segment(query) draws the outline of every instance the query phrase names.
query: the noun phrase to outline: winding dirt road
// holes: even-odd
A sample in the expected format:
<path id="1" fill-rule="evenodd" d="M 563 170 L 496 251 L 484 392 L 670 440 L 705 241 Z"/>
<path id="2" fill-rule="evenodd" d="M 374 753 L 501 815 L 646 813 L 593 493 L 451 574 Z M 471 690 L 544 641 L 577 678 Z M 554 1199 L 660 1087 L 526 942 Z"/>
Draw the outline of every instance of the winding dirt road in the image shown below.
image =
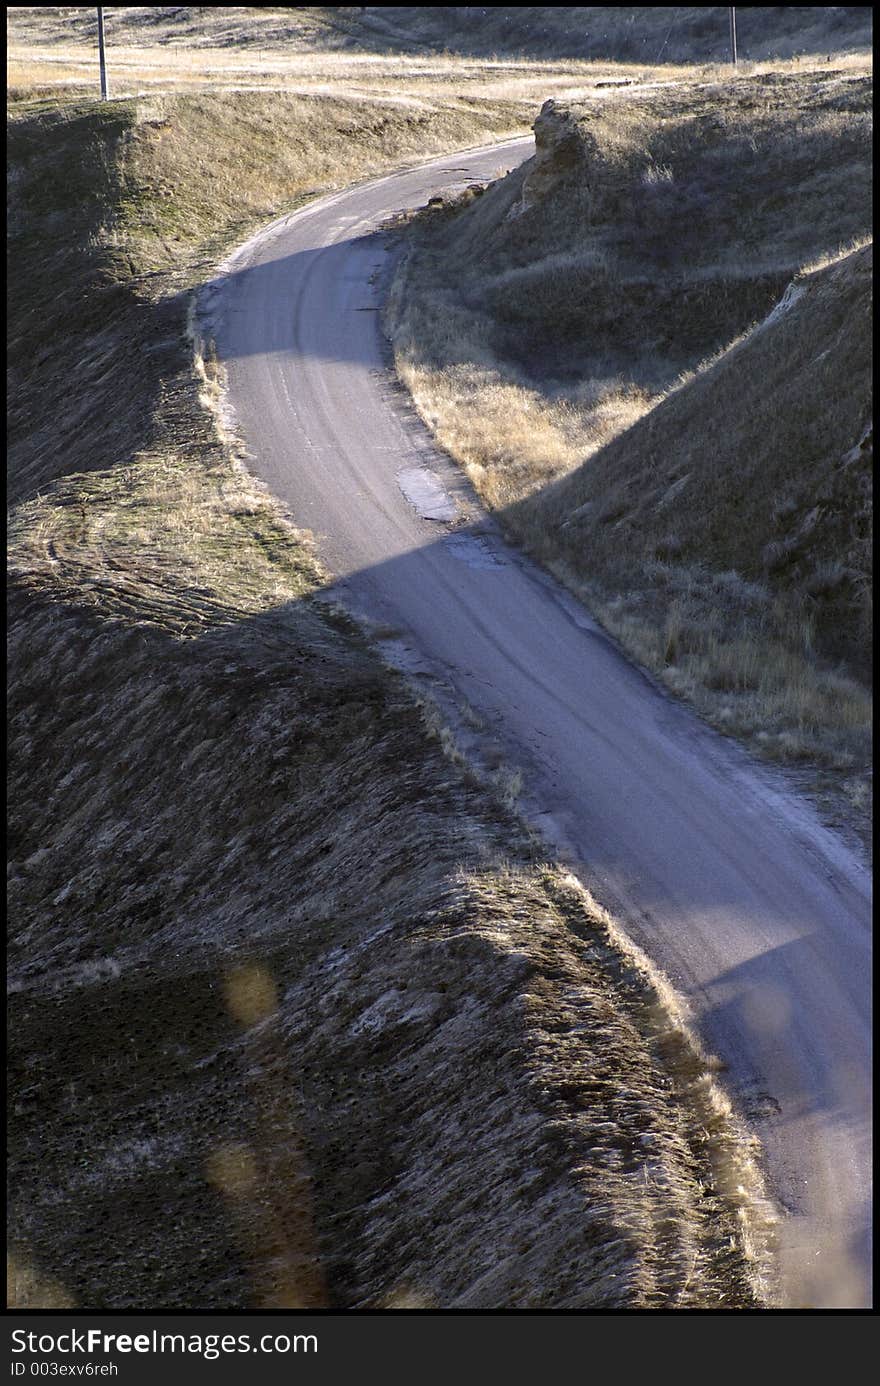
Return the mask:
<path id="1" fill-rule="evenodd" d="M 624 659 L 582 608 L 504 542 L 451 464 L 438 454 L 393 381 L 378 309 L 392 251 L 379 227 L 392 211 L 418 205 L 441 188 L 487 178 L 530 155 L 531 139 L 439 159 L 323 199 L 269 226 L 235 253 L 201 294 L 200 317 L 228 371 L 228 401 L 256 472 L 285 503 L 298 525 L 312 530 L 340 601 L 396 633 L 392 652 L 447 699 L 471 706 L 523 775 L 524 804 L 552 844 L 685 998 L 704 1042 L 727 1064 L 726 1086 L 763 1141 L 768 1185 L 782 1213 L 779 1301 L 790 1305 L 855 1306 L 870 1304 L 870 879 L 864 865 L 772 776 L 666 696 Z"/>

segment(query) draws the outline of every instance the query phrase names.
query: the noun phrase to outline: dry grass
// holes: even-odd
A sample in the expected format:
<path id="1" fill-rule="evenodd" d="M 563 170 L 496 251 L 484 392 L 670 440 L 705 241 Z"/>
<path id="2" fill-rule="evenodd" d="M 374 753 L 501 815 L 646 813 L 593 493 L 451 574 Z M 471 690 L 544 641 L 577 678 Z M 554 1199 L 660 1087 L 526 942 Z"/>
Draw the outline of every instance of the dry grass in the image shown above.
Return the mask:
<path id="1" fill-rule="evenodd" d="M 652 69 L 625 69 L 613 64 L 588 64 L 575 61 L 535 63 L 515 60 L 463 60 L 441 55 L 422 59 L 382 55 L 310 53 L 306 55 L 284 49 L 247 55 L 240 50 L 179 50 L 138 46 L 110 49 L 109 64 L 112 97 L 118 98 L 201 90 L 268 90 L 305 95 L 382 97 L 399 105 L 430 103 L 434 96 L 466 106 L 470 101 L 538 101 L 548 88 L 568 97 L 618 75 L 627 82 L 651 75 Z M 96 93 L 96 65 L 94 49 L 67 45 L 50 52 L 12 45 L 8 51 L 7 92 L 13 102 L 51 94 L 55 100 L 79 99 Z"/>
<path id="2" fill-rule="evenodd" d="M 446 103 L 539 102 L 552 94 L 565 101 L 582 99 L 601 84 L 693 78 L 695 63 L 706 80 L 726 75 L 727 16 L 699 9 L 586 10 L 576 7 L 471 10 L 464 24 L 458 11 L 441 8 L 369 7 L 365 9 L 246 7 L 119 7 L 107 15 L 108 70 L 113 97 L 227 88 L 329 96 L 383 97 L 417 105 L 439 98 Z M 70 100 L 98 94 L 95 11 L 88 7 L 8 7 L 7 12 L 7 91 L 12 100 Z M 864 66 L 870 47 L 870 21 L 845 11 L 778 9 L 752 12 L 740 35 L 741 70 L 758 73 L 787 64 L 799 71 L 820 66 Z"/>
<path id="3" fill-rule="evenodd" d="M 790 72 L 707 87 L 618 95 L 588 107 L 548 109 L 537 124 L 538 158 L 485 191 L 424 215 L 392 295 L 389 317 L 400 373 L 443 446 L 463 462 L 486 502 L 502 511 L 513 532 L 584 598 L 631 653 L 724 730 L 745 736 L 774 759 L 816 767 L 822 785 L 867 784 L 871 700 L 864 683 L 870 671 L 870 245 L 870 79 L 853 74 L 794 76 Z M 792 307 L 756 330 L 795 277 Z M 837 802 L 852 820 L 850 791 Z"/>
<path id="4" fill-rule="evenodd" d="M 213 9 L 190 12 L 191 25 L 180 10 L 167 25 L 155 11 L 129 7 L 108 21 L 108 68 L 112 97 L 125 99 L 152 94 L 260 90 L 293 95 L 356 99 L 430 110 L 435 102 L 464 114 L 497 107 L 502 103 L 537 104 L 550 90 L 567 99 L 591 90 L 597 81 L 642 80 L 653 69 L 568 59 L 560 61 L 507 58 L 471 59 L 425 50 L 415 54 L 386 45 L 363 48 L 356 43 L 326 43 L 333 26 L 302 11 L 284 11 L 281 18 L 264 8 L 226 10 L 220 20 Z M 12 103 L 50 97 L 57 102 L 98 95 L 95 17 L 90 9 L 60 13 L 50 8 L 8 10 L 7 94 Z"/>
<path id="5" fill-rule="evenodd" d="M 462 56 L 525 55 L 532 59 L 572 58 L 639 64 L 684 64 L 725 62 L 729 56 L 728 15 L 721 7 L 490 7 L 465 9 L 450 7 L 180 7 L 131 7 L 110 10 L 106 23 L 111 46 L 150 45 L 168 53 L 213 50 L 236 60 L 286 53 L 320 55 L 402 54 L 410 64 L 418 54 L 425 60 L 438 51 Z M 741 60 L 752 61 L 871 50 L 871 15 L 864 8 L 752 7 L 739 16 L 738 48 Z M 96 20 L 89 7 L 11 7 L 6 11 L 9 38 L 41 44 L 55 52 L 70 44 L 95 46 Z"/>
<path id="6" fill-rule="evenodd" d="M 353 31 L 361 44 L 392 45 L 418 43 L 462 54 L 527 53 L 533 57 L 565 56 L 633 63 L 691 64 L 724 61 L 729 58 L 728 16 L 724 7 L 476 7 L 366 7 Z M 801 7 L 751 7 L 739 14 L 738 47 L 741 60 L 784 59 L 806 54 L 826 54 L 850 49 L 871 50 L 871 12 Z"/>
<path id="7" fill-rule="evenodd" d="M 10 474 L 13 497 L 31 494 L 57 472 L 57 429 L 65 428 L 65 472 L 105 467 L 129 460 L 127 439 L 143 442 L 152 433 L 157 409 L 166 417 L 175 408 L 167 381 L 161 403 L 157 383 L 179 367 L 184 346 L 185 305 L 175 296 L 205 274 L 223 247 L 317 189 L 335 187 L 423 153 L 485 139 L 505 131 L 523 115 L 502 102 L 474 110 L 440 105 L 426 109 L 379 100 L 232 92 L 114 102 L 101 106 L 79 101 L 44 109 L 40 103 L 18 105 L 9 130 L 10 162 L 11 369 Z"/>
<path id="8" fill-rule="evenodd" d="M 124 103 L 20 106 L 11 130 L 11 569 L 10 672 L 11 1296 L 16 1307 L 236 1308 L 397 1304 L 541 1306 L 751 1305 L 764 1291 L 765 1224 L 751 1148 L 720 1101 L 707 1066 L 638 961 L 628 958 L 597 906 L 542 862 L 511 809 L 518 786 L 508 770 L 487 785 L 447 751 L 448 739 L 350 622 L 315 599 L 322 577 L 306 542 L 251 479 L 217 428 L 218 373 L 209 348 L 189 338 L 188 288 L 221 248 L 310 191 L 507 125 L 509 108 L 413 110 L 405 104 L 225 93 Z"/>

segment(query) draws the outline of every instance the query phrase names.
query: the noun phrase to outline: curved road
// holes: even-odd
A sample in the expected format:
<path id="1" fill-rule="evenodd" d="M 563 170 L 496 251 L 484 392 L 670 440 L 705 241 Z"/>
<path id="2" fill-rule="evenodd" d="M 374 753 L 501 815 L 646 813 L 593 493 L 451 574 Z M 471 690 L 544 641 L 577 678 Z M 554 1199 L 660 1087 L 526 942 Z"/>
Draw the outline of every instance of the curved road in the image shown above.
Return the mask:
<path id="1" fill-rule="evenodd" d="M 517 164 L 533 150 L 530 139 L 442 158 L 317 201 L 268 227 L 236 252 L 201 293 L 200 317 L 228 371 L 228 401 L 256 472 L 286 504 L 299 526 L 312 529 L 341 601 L 396 632 L 397 656 L 477 712 L 523 774 L 525 802 L 554 845 L 684 997 L 705 1043 L 726 1062 L 728 1090 L 762 1139 L 769 1187 L 782 1213 L 779 1300 L 790 1305 L 855 1306 L 870 1304 L 870 948 L 869 877 L 863 865 L 765 770 L 674 703 L 624 659 L 582 608 L 506 544 L 475 504 L 460 474 L 438 454 L 393 381 L 377 308 L 393 252 L 378 227 L 391 212 L 423 203 L 437 189 L 488 177 Z"/>

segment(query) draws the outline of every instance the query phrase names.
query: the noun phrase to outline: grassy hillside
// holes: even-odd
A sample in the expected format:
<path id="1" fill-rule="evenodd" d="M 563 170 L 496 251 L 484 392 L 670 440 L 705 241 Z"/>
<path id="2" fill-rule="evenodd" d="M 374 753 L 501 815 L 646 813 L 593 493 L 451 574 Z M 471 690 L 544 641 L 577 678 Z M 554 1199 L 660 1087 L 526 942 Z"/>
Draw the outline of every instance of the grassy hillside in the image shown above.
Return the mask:
<path id="1" fill-rule="evenodd" d="M 869 361 L 871 78 L 856 74 L 783 74 L 609 96 L 579 108 L 547 103 L 536 123 L 536 157 L 500 183 L 420 218 L 389 316 L 400 371 L 444 446 L 465 463 L 479 491 L 524 541 L 579 591 L 632 652 L 725 729 L 742 732 L 776 758 L 818 767 L 862 812 L 867 787 L 870 645 L 869 457 L 864 448 L 871 417 Z M 786 307 L 758 330 L 795 279 Z"/>
<path id="2" fill-rule="evenodd" d="M 306 49 L 351 48 L 377 52 L 442 50 L 457 54 L 569 58 L 636 63 L 700 63 L 724 61 L 729 57 L 729 7 L 265 7 L 120 7 L 109 11 L 108 31 L 116 42 L 201 46 L 286 46 Z M 757 60 L 870 49 L 871 43 L 871 7 L 785 7 L 740 7 L 738 18 L 738 49 L 741 59 Z M 95 37 L 95 13 L 87 7 L 11 7 L 9 23 L 14 34 L 56 43 L 75 42 Z"/>
<path id="3" fill-rule="evenodd" d="M 463 54 L 528 55 L 541 58 L 566 57 L 633 63 L 711 63 L 729 59 L 729 7 L 423 7 L 368 7 L 350 14 L 358 26 L 359 43 L 419 43 Z M 871 11 L 869 7 L 749 7 L 738 11 L 738 52 L 741 59 L 755 60 L 871 48 Z"/>
<path id="4" fill-rule="evenodd" d="M 509 124 L 508 106 L 415 110 L 408 103 L 231 94 L 133 102 L 18 105 L 10 132 L 11 583 L 10 588 L 10 1300 L 16 1307 L 473 1306 L 748 1305 L 761 1295 L 762 1214 L 753 1159 L 680 1023 L 596 905 L 540 856 L 492 779 L 445 753 L 450 737 L 352 624 L 319 601 L 323 577 L 306 540 L 252 480 L 214 422 L 219 383 L 209 347 L 188 337 L 189 289 L 226 244 L 311 191 Z"/>
<path id="5" fill-rule="evenodd" d="M 105 600 L 123 557 L 119 549 L 62 594 L 47 573 L 20 572 L 11 610 L 10 1156 L 14 1304 L 150 1308 L 383 1304 L 400 1296 L 431 1305 L 747 1304 L 753 1296 L 736 1208 L 741 1153 L 693 1055 L 641 975 L 622 958 L 599 913 L 554 871 L 541 868 L 496 798 L 445 760 L 408 693 L 352 631 L 331 621 L 303 592 L 257 616 L 224 605 L 207 569 L 197 598 L 168 574 L 143 599 Z M 280 541 L 288 570 L 297 549 Z"/>
<path id="6" fill-rule="evenodd" d="M 739 573 L 741 592 L 763 582 L 807 625 L 810 644 L 830 661 L 841 662 L 868 681 L 871 675 L 871 342 L 872 244 L 865 245 L 827 266 L 798 276 L 774 319 L 748 333 L 583 466 L 541 496 L 541 527 L 555 535 L 548 548 L 559 549 L 586 575 L 592 563 L 610 573 L 622 548 L 662 560 L 653 575 L 663 582 L 663 559 L 680 567 L 694 561 L 719 574 Z M 760 672 L 746 663 L 739 674 L 746 689 Z M 731 660 L 732 691 L 738 691 L 738 677 Z M 683 631 L 691 624 L 682 610 Z"/>
<path id="7" fill-rule="evenodd" d="M 389 107 L 438 116 L 440 110 L 457 112 L 461 118 L 493 115 L 504 101 L 532 108 L 550 92 L 588 91 L 599 81 L 637 80 L 649 68 L 590 63 L 573 59 L 463 58 L 450 53 L 423 49 L 412 55 L 407 44 L 359 46 L 349 33 L 342 11 L 277 10 L 261 7 L 212 7 L 166 10 L 154 7 L 122 7 L 106 13 L 107 67 L 111 98 L 141 98 L 148 93 L 272 92 L 286 96 L 383 101 Z M 7 10 L 7 96 L 10 101 L 49 99 L 54 103 L 94 98 L 100 93 L 94 7 L 23 8 Z"/>
<path id="8" fill-rule="evenodd" d="M 487 138 L 522 123 L 522 104 L 504 102 L 400 105 L 393 98 L 357 96 L 344 91 L 337 97 L 230 92 L 158 97 L 98 104 L 72 101 L 61 106 L 28 101 L 16 105 L 10 127 L 10 364 L 12 371 L 9 468 L 13 495 L 28 494 L 59 471 L 90 470 L 129 458 L 155 428 L 159 383 L 180 359 L 186 312 L 174 294 L 197 280 L 220 247 L 319 188 L 335 187 L 421 154 Z"/>

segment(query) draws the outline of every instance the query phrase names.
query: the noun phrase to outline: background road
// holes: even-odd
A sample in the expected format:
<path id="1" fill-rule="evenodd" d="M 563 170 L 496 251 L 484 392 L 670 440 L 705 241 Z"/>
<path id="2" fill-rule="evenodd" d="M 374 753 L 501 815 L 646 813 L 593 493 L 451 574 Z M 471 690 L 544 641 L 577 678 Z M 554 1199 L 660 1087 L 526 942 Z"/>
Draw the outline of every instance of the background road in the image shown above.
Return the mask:
<path id="1" fill-rule="evenodd" d="M 255 471 L 286 504 L 299 527 L 312 529 L 341 601 L 396 632 L 395 655 L 477 712 L 523 775 L 525 803 L 554 846 L 686 999 L 699 1032 L 728 1066 L 726 1085 L 763 1141 L 770 1190 L 783 1212 L 779 1297 L 788 1304 L 860 1306 L 870 1302 L 869 1026 L 870 992 L 869 876 L 864 866 L 766 771 L 663 694 L 622 656 L 579 606 L 506 544 L 478 508 L 457 470 L 437 453 L 392 378 L 378 308 L 391 252 L 378 228 L 390 212 L 422 203 L 438 189 L 490 177 L 532 153 L 531 139 L 449 157 L 325 198 L 267 228 L 235 253 L 201 294 L 201 319 L 227 370 L 229 403 Z"/>

